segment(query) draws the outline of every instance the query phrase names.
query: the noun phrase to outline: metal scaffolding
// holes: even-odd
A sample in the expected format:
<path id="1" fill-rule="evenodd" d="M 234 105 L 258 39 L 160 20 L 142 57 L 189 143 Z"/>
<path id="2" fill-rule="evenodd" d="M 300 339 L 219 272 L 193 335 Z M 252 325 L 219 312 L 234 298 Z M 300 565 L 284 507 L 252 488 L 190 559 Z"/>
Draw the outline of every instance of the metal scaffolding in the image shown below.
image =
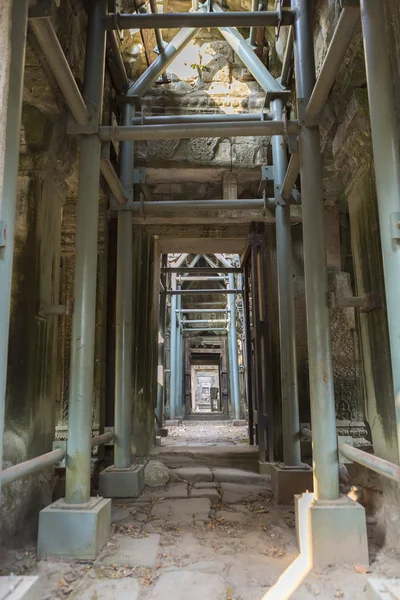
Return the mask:
<path id="1" fill-rule="evenodd" d="M 32 20 L 32 28 L 75 122 L 71 130 L 80 140 L 70 378 L 68 437 L 66 457 L 66 502 L 75 507 L 90 504 L 92 407 L 96 301 L 97 251 L 100 181 L 101 172 L 119 206 L 117 251 L 115 391 L 115 466 L 120 469 L 131 469 L 132 355 L 132 274 L 133 218 L 170 212 L 172 216 L 212 210 L 259 210 L 261 222 L 268 208 L 275 211 L 279 313 L 284 467 L 301 467 L 293 289 L 290 203 L 299 171 L 301 176 L 302 212 L 314 474 L 314 489 L 317 500 L 335 501 L 339 500 L 339 474 L 328 298 L 327 262 L 324 229 L 324 199 L 319 120 L 361 15 L 357 3 L 345 4 L 317 79 L 315 72 L 313 38 L 311 23 L 311 0 L 292 0 L 291 7 L 268 12 L 254 10 L 246 12 L 225 11 L 216 2 L 198 7 L 197 0 L 191 13 L 107 14 L 108 0 L 91 1 L 87 29 L 84 86 L 81 94 L 49 17 Z M 274 198 L 220 200 L 140 201 L 134 198 L 134 141 L 272 135 Z M 392 366 L 398 432 L 400 440 L 400 314 L 398 307 L 400 276 L 400 160 L 394 100 L 386 38 L 384 13 L 376 0 L 361 0 L 362 26 L 366 64 L 388 314 Z M 137 116 L 142 97 L 203 27 L 216 27 L 265 92 L 270 108 L 257 115 L 163 115 Z M 184 335 L 208 331 L 228 333 L 232 401 L 236 418 L 240 418 L 240 400 L 235 297 L 243 291 L 235 288 L 234 275 L 244 270 L 230 266 L 195 267 L 197 257 L 188 267 L 163 265 L 164 289 L 160 317 L 160 335 L 165 334 L 165 301 L 171 296 L 171 336 L 170 417 L 182 416 Z M 250 429 L 255 425 L 261 463 L 274 460 L 274 424 L 265 233 L 262 227 L 252 232 L 245 268 L 246 347 Z M 0 221 L 7 223 L 7 245 L 0 247 L 0 446 L 3 439 L 7 356 L 20 128 L 28 1 L 21 0 L 13 10 L 11 37 L 12 49 L 6 139 L 7 149 Z M 133 28 L 156 30 L 160 55 L 135 82 L 128 82 L 114 31 Z M 235 27 L 238 27 L 253 27 L 252 41 L 256 26 L 290 27 L 281 78 L 275 79 Z M 119 125 L 102 125 L 106 36 L 110 35 L 121 87 L 126 93 L 120 96 L 123 116 Z M 226 308 L 182 308 L 183 298 L 190 295 L 226 295 Z M 294 53 L 298 118 L 288 118 L 289 78 Z M 227 319 L 188 319 L 181 316 L 190 312 L 225 312 L 230 326 L 214 327 Z M 189 281 L 227 282 L 230 287 L 202 289 L 180 288 Z M 62 455 L 59 451 L 34 460 L 34 470 L 54 464 Z M 120 169 L 111 161 L 108 147 L 120 141 Z M 165 47 L 159 29 L 180 28 L 176 36 Z M 286 139 L 298 135 L 299 151 L 294 150 L 288 162 Z M 157 421 L 162 424 L 163 395 L 157 398 Z M 164 346 L 160 345 L 159 364 L 163 366 Z M 204 323 L 204 328 L 189 325 Z"/>

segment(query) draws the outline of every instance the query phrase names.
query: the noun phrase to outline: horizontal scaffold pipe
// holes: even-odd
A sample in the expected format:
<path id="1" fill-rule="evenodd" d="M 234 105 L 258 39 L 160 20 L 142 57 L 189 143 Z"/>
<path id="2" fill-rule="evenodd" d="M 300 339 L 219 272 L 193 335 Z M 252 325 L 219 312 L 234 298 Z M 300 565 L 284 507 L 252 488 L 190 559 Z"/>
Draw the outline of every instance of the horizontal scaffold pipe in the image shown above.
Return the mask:
<path id="1" fill-rule="evenodd" d="M 214 113 L 191 114 L 144 116 L 134 117 L 132 120 L 132 125 L 155 125 L 189 123 L 207 123 L 230 122 L 258 122 L 265 120 L 272 120 L 272 115 L 268 113 L 261 114 L 259 111 L 258 113 L 242 113 L 236 114 Z"/>
<path id="2" fill-rule="evenodd" d="M 345 443 L 340 443 L 340 436 L 338 439 L 338 445 L 340 453 L 346 458 L 363 466 L 383 476 L 400 483 L 400 466 L 374 455 L 361 450 Z M 312 431 L 307 428 L 302 428 L 302 435 L 310 439 L 312 438 Z"/>
<path id="3" fill-rule="evenodd" d="M 214 309 L 210 308 L 208 309 L 196 308 L 193 308 L 189 309 L 182 309 L 178 312 L 183 313 L 190 313 L 188 314 L 197 313 L 226 313 L 230 312 L 228 308 L 220 309 Z"/>
<path id="4" fill-rule="evenodd" d="M 289 9 L 283 9 L 281 14 L 277 11 L 228 11 L 220 13 L 213 12 L 199 13 L 194 12 L 153 14 L 149 13 L 129 14 L 115 14 L 104 17 L 105 26 L 107 30 L 142 29 L 173 29 L 187 27 L 191 28 L 226 27 L 246 27 L 257 26 L 261 27 L 268 26 L 276 27 L 279 23 L 282 25 L 292 25 L 294 18 L 294 13 Z"/>
<path id="5" fill-rule="evenodd" d="M 198 281 L 224 281 L 228 278 L 225 276 L 178 276 L 177 279 L 179 281 L 191 282 Z"/>
<path id="6" fill-rule="evenodd" d="M 342 455 L 348 459 L 357 463 L 383 476 L 399 483 L 400 483 L 400 466 L 356 448 L 345 443 L 341 444 L 339 439 L 339 450 Z"/>
<path id="7" fill-rule="evenodd" d="M 22 478 L 30 476 L 47 468 L 54 465 L 64 459 L 66 453 L 64 449 L 59 448 L 35 458 L 13 466 L 0 472 L 1 486 L 7 485 Z"/>
<path id="8" fill-rule="evenodd" d="M 252 136 L 267 136 L 299 133 L 300 127 L 297 121 L 265 121 L 240 123 L 233 121 L 232 122 L 180 124 L 160 125 L 120 126 L 103 126 L 99 128 L 99 133 L 101 141 L 137 141 L 203 138 L 209 137 L 222 138 Z"/>
<path id="9" fill-rule="evenodd" d="M 165 211 L 171 212 L 184 210 L 187 211 L 220 210 L 224 210 L 259 209 L 264 207 L 264 200 L 260 199 L 251 199 L 247 200 L 187 200 L 165 201 L 147 201 L 143 202 L 135 201 L 128 208 L 134 212 L 141 211 L 145 214 L 150 214 L 161 213 Z M 275 206 L 275 201 L 271 199 L 267 201 L 267 207 Z M 215 271 L 219 273 L 220 271 L 216 269 Z"/>
<path id="10" fill-rule="evenodd" d="M 7 485 L 22 478 L 30 476 L 43 470 L 60 462 L 65 458 L 66 452 L 63 448 L 57 448 L 57 449 L 6 469 L 0 472 L 1 486 Z M 91 439 L 91 446 L 92 448 L 106 443 L 112 440 L 114 436 L 113 432 L 107 432 Z"/>
<path id="11" fill-rule="evenodd" d="M 227 332 L 227 328 L 223 328 L 211 327 L 206 326 L 202 328 L 185 328 L 183 329 L 184 333 L 194 332 L 205 331 L 223 331 Z"/>
<path id="12" fill-rule="evenodd" d="M 221 273 L 241 273 L 244 271 L 238 267 L 214 267 L 195 267 L 191 268 L 185 267 L 166 267 L 162 268 L 162 272 L 169 273 L 175 273 L 202 274 L 207 273 L 212 274 L 216 272 Z"/>
<path id="13" fill-rule="evenodd" d="M 237 290 L 227 289 L 215 288 L 217 289 L 196 289 L 174 290 L 166 290 L 165 294 L 166 293 L 170 295 L 182 295 L 205 294 L 209 295 L 220 294 L 241 294 L 242 292 L 241 290 Z"/>
<path id="14" fill-rule="evenodd" d="M 113 432 L 110 431 L 95 437 L 91 439 L 91 447 L 93 448 L 100 445 L 105 444 L 111 441 L 113 441 L 112 440 L 114 436 Z"/>

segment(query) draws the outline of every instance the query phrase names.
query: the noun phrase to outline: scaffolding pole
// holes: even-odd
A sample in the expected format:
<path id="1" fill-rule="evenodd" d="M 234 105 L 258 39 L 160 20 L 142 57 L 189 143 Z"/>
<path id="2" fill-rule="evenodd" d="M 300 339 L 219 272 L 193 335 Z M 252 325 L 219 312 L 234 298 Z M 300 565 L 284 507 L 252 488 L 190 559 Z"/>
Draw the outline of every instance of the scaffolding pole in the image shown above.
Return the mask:
<path id="1" fill-rule="evenodd" d="M 177 406 L 176 398 L 177 378 L 177 320 L 176 316 L 177 310 L 177 295 L 173 293 L 171 300 L 170 325 L 170 419 L 175 419 Z M 171 279 L 171 283 L 172 291 L 176 291 L 176 276 L 173 272 Z"/>
<path id="2" fill-rule="evenodd" d="M 115 468 L 131 468 L 132 407 L 132 330 L 133 308 L 133 228 L 131 211 L 125 210 L 118 212 L 117 250 L 116 299 L 115 388 L 115 427 L 114 458 Z M 134 156 L 134 142 L 123 142 L 120 149 L 121 183 L 125 190 L 133 190 Z M 123 119 L 124 125 L 132 120 L 133 106 L 126 104 L 123 108 Z"/>
<path id="3" fill-rule="evenodd" d="M 165 384 L 165 343 L 166 321 L 166 295 L 161 293 L 159 304 L 159 321 L 158 358 L 157 381 L 157 394 L 156 417 L 156 432 L 163 426 L 164 408 Z M 167 275 L 164 270 L 167 265 L 168 255 L 163 253 L 161 261 L 161 265 L 162 269 L 161 274 L 161 284 L 165 290 L 166 285 Z"/>
<path id="4" fill-rule="evenodd" d="M 328 297 L 328 279 L 324 219 L 324 202 L 322 176 L 322 163 L 319 126 L 304 126 L 300 133 L 300 163 L 302 187 L 302 212 L 308 344 L 309 371 L 314 473 L 314 490 L 317 500 L 335 500 L 339 498 L 339 477 L 336 430 L 336 423 Z M 315 69 L 313 39 L 311 20 L 311 2 L 307 0 L 292 0 L 292 8 L 296 11 L 297 17 L 295 23 L 295 60 L 297 97 L 308 102 L 315 84 Z"/>
<path id="5" fill-rule="evenodd" d="M 282 414 L 283 442 L 283 454 L 285 466 L 301 466 L 299 411 L 296 348 L 296 336 L 294 306 L 292 251 L 292 241 L 290 211 L 290 206 L 277 203 L 275 214 L 276 224 L 277 269 L 280 342 Z M 278 201 L 287 168 L 287 156 L 285 140 L 283 136 L 273 136 L 272 141 L 272 150 L 274 170 L 274 184 L 276 199 Z M 274 99 L 271 104 L 276 119 L 281 120 L 283 111 L 283 103 L 281 99 Z"/>
<path id="6" fill-rule="evenodd" d="M 229 336 L 231 360 L 232 372 L 232 406 L 235 419 L 240 420 L 240 397 L 239 376 L 238 353 L 237 333 L 236 324 L 236 320 L 235 297 L 233 293 L 228 296 L 228 303 L 230 314 L 230 321 Z M 235 288 L 234 275 L 229 273 L 229 287 L 231 291 L 236 291 Z"/>
<path id="7" fill-rule="evenodd" d="M 97 134 L 82 136 L 80 144 L 80 153 L 75 246 L 74 307 L 72 322 L 68 436 L 68 449 L 66 465 L 66 502 L 72 504 L 85 504 L 90 500 L 92 406 L 95 330 L 98 226 L 99 206 L 101 142 Z M 102 109 L 104 81 L 106 34 L 102 21 L 107 9 L 107 0 L 99 0 L 92 4 L 88 19 L 86 46 L 84 96 L 88 103 L 98 108 L 96 118 L 100 119 Z"/>
<path id="8" fill-rule="evenodd" d="M 17 186 L 23 89 L 28 11 L 28 0 L 12 3 L 10 36 L 11 54 L 5 137 L 5 146 L 4 173 L 0 205 L 0 227 L 5 227 L 6 235 L 5 245 L 0 245 L 0 470 L 2 470 L 4 423 L 9 332 L 14 241 L 17 195 Z M 1 479 L 0 481 L 0 495 L 1 493 Z"/>

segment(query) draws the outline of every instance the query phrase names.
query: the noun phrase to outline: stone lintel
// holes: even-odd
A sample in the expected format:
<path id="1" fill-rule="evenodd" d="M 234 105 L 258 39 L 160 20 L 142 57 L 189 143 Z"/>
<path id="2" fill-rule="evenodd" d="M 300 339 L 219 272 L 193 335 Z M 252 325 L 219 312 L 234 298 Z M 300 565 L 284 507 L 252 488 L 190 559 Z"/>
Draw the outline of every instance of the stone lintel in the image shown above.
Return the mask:
<path id="1" fill-rule="evenodd" d="M 313 469 L 307 465 L 304 465 L 303 468 L 295 468 L 285 467 L 277 463 L 271 464 L 271 486 L 274 499 L 277 504 L 293 504 L 295 495 L 313 491 Z"/>
<path id="2" fill-rule="evenodd" d="M 369 562 L 365 510 L 361 505 L 346 496 L 342 496 L 339 500 L 333 501 L 313 500 L 307 512 L 308 525 L 307 530 L 309 552 L 313 567 L 323 567 L 330 565 L 358 564 L 367 566 Z M 298 537 L 302 525 L 299 521 L 300 512 L 299 507 L 303 495 L 296 495 L 295 500 L 296 526 Z M 306 518 L 303 513 L 302 519 Z"/>
<path id="3" fill-rule="evenodd" d="M 39 517 L 39 524 L 37 553 L 40 560 L 52 557 L 86 560 L 95 560 L 103 547 L 109 539 L 111 522 L 111 500 L 99 497 L 90 499 L 87 504 L 79 505 L 67 504 L 64 499 L 59 500 L 41 511 Z"/>
<path id="4" fill-rule="evenodd" d="M 99 474 L 99 493 L 103 496 L 109 498 L 121 498 L 138 497 L 142 492 L 145 486 L 145 469 L 143 464 L 133 465 L 128 468 L 118 468 L 114 466 L 108 467 Z"/>

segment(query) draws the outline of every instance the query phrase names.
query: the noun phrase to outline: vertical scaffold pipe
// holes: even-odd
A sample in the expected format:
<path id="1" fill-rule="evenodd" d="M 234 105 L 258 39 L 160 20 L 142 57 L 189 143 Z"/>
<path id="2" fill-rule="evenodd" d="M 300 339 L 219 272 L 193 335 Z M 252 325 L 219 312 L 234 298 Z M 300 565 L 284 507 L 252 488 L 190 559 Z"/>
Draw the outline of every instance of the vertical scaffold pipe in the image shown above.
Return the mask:
<path id="1" fill-rule="evenodd" d="M 183 361 L 182 352 L 183 344 L 182 335 L 181 314 L 180 312 L 182 300 L 181 296 L 178 296 L 177 301 L 177 319 L 178 323 L 177 328 L 177 349 L 176 353 L 177 357 L 177 374 L 176 393 L 177 415 L 180 419 L 182 416 L 182 392 L 183 384 L 182 386 L 183 370 Z M 182 287 L 178 285 L 178 290 Z"/>
<path id="2" fill-rule="evenodd" d="M 156 433 L 163 425 L 164 400 L 165 394 L 165 343 L 166 321 L 166 294 L 162 293 L 160 296 L 159 310 L 158 355 L 157 382 L 157 394 L 156 417 Z M 167 267 L 167 254 L 162 254 L 161 263 L 162 268 Z M 165 290 L 166 288 L 166 275 L 162 270 L 161 277 L 161 282 Z"/>
<path id="3" fill-rule="evenodd" d="M 10 33 L 5 27 L 4 36 L 10 35 L 11 49 L 11 56 L 9 72 L 8 100 L 6 104 L 7 110 L 6 118 L 2 122 L 6 123 L 4 144 L 6 149 L 4 161 L 3 182 L 0 200 L 0 218 L 6 229 L 6 243 L 4 247 L 0 247 L 0 471 L 2 467 L 6 381 L 10 314 L 12 273 L 17 194 L 17 182 L 19 159 L 20 135 L 25 58 L 28 9 L 29 0 L 20 0 L 20 2 L 11 2 L 11 24 Z"/>
<path id="4" fill-rule="evenodd" d="M 272 149 L 274 173 L 275 197 L 278 203 L 275 210 L 276 224 L 277 266 L 279 317 L 281 372 L 282 418 L 283 434 L 283 450 L 284 462 L 286 466 L 301 466 L 300 437 L 296 348 L 293 282 L 292 247 L 290 212 L 290 206 L 279 204 L 282 185 L 284 180 L 288 163 L 284 136 L 272 136 Z M 275 119 L 282 120 L 283 104 L 281 99 L 274 99 L 271 104 Z"/>
<path id="5" fill-rule="evenodd" d="M 324 204 L 322 174 L 322 163 L 319 127 L 303 126 L 300 133 L 300 164 L 302 188 L 302 211 L 307 323 L 309 371 L 314 473 L 314 490 L 317 500 L 335 500 L 339 498 L 339 476 L 331 345 L 330 324 L 328 302 L 328 282 L 324 218 Z M 292 0 L 292 7 L 295 12 L 295 60 L 297 97 L 308 104 L 315 82 L 315 69 L 312 26 L 311 25 L 311 0 Z"/>
<path id="6" fill-rule="evenodd" d="M 81 138 L 80 151 L 75 250 L 74 307 L 72 322 L 68 436 L 68 446 L 66 474 L 66 502 L 73 504 L 87 503 L 90 498 L 92 404 L 93 383 L 96 301 L 97 255 L 101 144 L 98 135 L 86 135 Z M 106 34 L 102 19 L 107 11 L 107 0 L 93 0 L 90 4 L 87 31 L 85 65 L 84 91 L 83 95 L 87 103 L 97 108 L 99 120 L 101 120 L 104 80 Z"/>
<path id="7" fill-rule="evenodd" d="M 240 419 L 240 395 L 239 376 L 238 353 L 236 319 L 235 294 L 229 294 L 228 299 L 230 315 L 230 332 L 229 341 L 230 345 L 232 376 L 231 380 L 232 386 L 232 405 L 234 418 L 238 420 Z M 234 275 L 229 273 L 229 289 L 235 289 Z"/>
<path id="8" fill-rule="evenodd" d="M 400 312 L 399 308 L 400 290 L 400 166 L 398 126 L 396 120 L 395 99 L 388 44 L 385 12 L 383 4 L 372 0 L 361 0 L 361 14 L 369 103 L 379 217 L 380 234 L 383 258 L 388 324 L 395 403 L 398 445 L 400 450 Z"/>
<path id="9" fill-rule="evenodd" d="M 170 398 L 170 419 L 176 419 L 177 398 L 176 394 L 177 384 L 177 309 L 177 295 L 172 295 L 171 298 L 170 325 Z M 176 274 L 172 274 L 171 279 L 171 289 L 176 291 L 176 281 L 177 279 Z"/>
<path id="10" fill-rule="evenodd" d="M 133 309 L 133 235 L 132 210 L 119 210 L 118 215 L 116 295 L 116 342 L 115 365 L 115 433 L 114 456 L 115 466 L 119 468 L 129 468 L 131 464 L 132 406 L 133 397 L 132 392 L 132 331 Z M 123 142 L 120 149 L 121 183 L 125 190 L 133 190 L 134 142 Z M 133 107 L 126 103 L 123 110 L 123 122 L 126 126 L 132 121 Z"/>

